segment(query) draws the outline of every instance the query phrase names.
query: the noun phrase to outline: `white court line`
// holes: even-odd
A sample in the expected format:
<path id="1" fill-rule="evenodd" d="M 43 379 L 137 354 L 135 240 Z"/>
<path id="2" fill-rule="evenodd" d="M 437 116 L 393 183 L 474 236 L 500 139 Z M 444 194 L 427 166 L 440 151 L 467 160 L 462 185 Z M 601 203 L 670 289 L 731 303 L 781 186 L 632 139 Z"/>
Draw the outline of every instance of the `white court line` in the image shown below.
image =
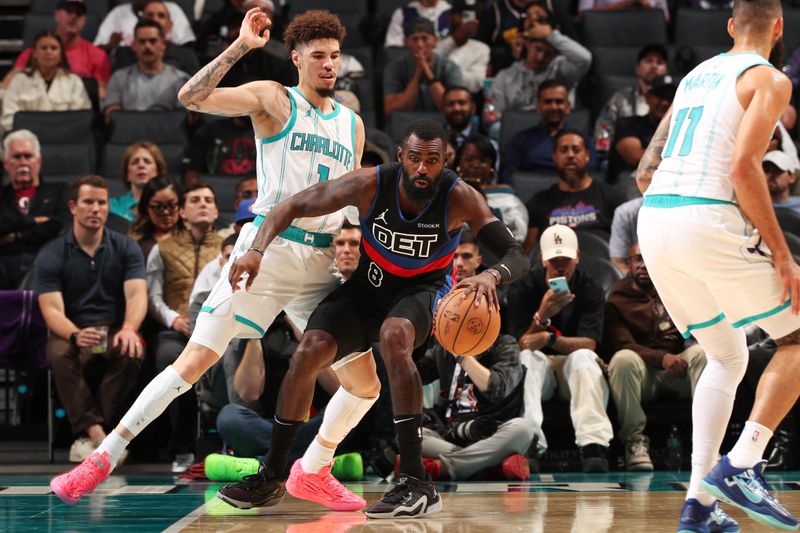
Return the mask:
<path id="1" fill-rule="evenodd" d="M 205 503 L 173 524 L 168 528 L 163 531 L 163 533 L 178 533 L 219 505 L 225 503 L 216 499 Z"/>

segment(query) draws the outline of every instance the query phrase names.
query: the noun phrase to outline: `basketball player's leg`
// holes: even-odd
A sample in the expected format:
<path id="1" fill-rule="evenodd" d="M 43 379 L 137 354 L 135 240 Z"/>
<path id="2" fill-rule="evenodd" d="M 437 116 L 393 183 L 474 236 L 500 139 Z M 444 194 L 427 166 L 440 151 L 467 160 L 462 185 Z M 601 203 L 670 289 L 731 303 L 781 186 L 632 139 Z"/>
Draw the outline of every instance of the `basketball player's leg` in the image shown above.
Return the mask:
<path id="1" fill-rule="evenodd" d="M 437 289 L 429 290 L 422 289 L 417 292 L 400 299 L 394 304 L 380 330 L 380 350 L 387 369 L 392 397 L 395 428 L 400 455 L 398 483 L 376 504 L 367 511 L 367 517 L 392 519 L 398 516 L 422 516 L 435 513 L 442 509 L 441 499 L 433 483 L 429 482 L 422 464 L 422 382 L 413 357 L 415 350 L 423 348 L 429 337 L 432 326 L 432 311 Z"/>

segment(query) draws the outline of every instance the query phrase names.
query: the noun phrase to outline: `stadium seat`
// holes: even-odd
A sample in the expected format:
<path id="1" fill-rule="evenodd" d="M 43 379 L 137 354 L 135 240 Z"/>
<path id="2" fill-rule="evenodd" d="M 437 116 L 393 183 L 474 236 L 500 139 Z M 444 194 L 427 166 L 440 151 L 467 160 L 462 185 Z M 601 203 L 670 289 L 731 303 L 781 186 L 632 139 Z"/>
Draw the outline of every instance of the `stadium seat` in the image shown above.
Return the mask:
<path id="1" fill-rule="evenodd" d="M 607 11 L 591 10 L 583 12 L 582 19 L 583 44 L 591 49 L 601 46 L 627 46 L 638 47 L 652 43 L 667 44 L 667 30 L 663 12 L 659 10 L 637 10 Z"/>
<path id="2" fill-rule="evenodd" d="M 351 48 L 354 47 L 358 47 L 367 46 L 368 44 L 361 30 L 361 25 L 364 18 L 364 14 L 355 12 L 347 12 L 345 13 L 338 13 L 337 15 L 347 30 L 343 45 Z"/>
<path id="3" fill-rule="evenodd" d="M 25 47 L 31 46 L 36 35 L 45 30 L 51 30 L 55 29 L 55 22 L 51 13 L 47 14 L 29 13 L 25 15 L 23 26 L 23 43 Z M 92 13 L 87 13 L 86 18 L 86 24 L 81 34 L 83 38 L 91 42 L 95 39 L 100 20 L 96 14 Z"/>
<path id="4" fill-rule="evenodd" d="M 14 114 L 13 129 L 27 129 L 35 133 L 41 143 L 45 144 L 49 143 L 80 142 L 90 143 L 94 142 L 94 132 L 92 127 L 94 119 L 92 111 L 87 110 L 83 111 L 59 111 L 41 112 L 20 111 Z"/>
<path id="5" fill-rule="evenodd" d="M 800 46 L 800 8 L 794 7 L 796 8 L 784 8 L 783 14 L 785 31 L 783 36 L 785 49 L 787 53 L 786 60 L 790 57 L 788 54 L 796 49 Z"/>
<path id="6" fill-rule="evenodd" d="M 110 179 L 121 176 L 121 164 L 124 152 L 130 143 L 119 144 L 109 143 L 103 147 L 103 155 L 101 169 L 103 176 Z M 165 158 L 169 175 L 174 176 L 179 176 L 183 173 L 184 144 L 156 143 L 163 154 Z"/>
<path id="7" fill-rule="evenodd" d="M 609 75 L 603 75 L 597 77 L 593 93 L 595 99 L 592 103 L 594 109 L 598 114 L 602 108 L 608 101 L 615 92 L 625 87 L 636 85 L 639 79 L 634 75 L 629 76 Z"/>
<path id="8" fill-rule="evenodd" d="M 368 4 L 367 0 L 349 0 L 345 2 L 337 2 L 333 3 L 328 0 L 291 0 L 289 3 L 291 8 L 292 14 L 296 14 L 313 9 L 326 9 L 338 15 L 345 13 L 355 13 L 365 15 L 368 13 Z M 380 0 L 379 4 L 384 2 Z"/>
<path id="9" fill-rule="evenodd" d="M 800 237 L 800 215 L 792 209 L 786 208 L 776 208 L 775 211 L 780 226 L 783 231 L 791 233 Z"/>
<path id="10" fill-rule="evenodd" d="M 603 46 L 592 49 L 592 56 L 593 60 L 592 67 L 593 72 L 599 75 L 632 76 L 634 72 L 640 47 L 634 46 Z"/>
<path id="11" fill-rule="evenodd" d="M 236 195 L 235 186 L 242 178 L 230 176 L 223 176 L 201 175 L 198 180 L 206 182 L 215 191 L 217 206 L 220 211 L 230 213 L 230 219 L 232 222 L 236 213 L 231 213 Z"/>
<path id="12" fill-rule="evenodd" d="M 733 43 L 727 32 L 727 22 L 731 15 L 731 11 L 723 10 L 711 10 L 680 8 L 677 12 L 675 23 L 675 34 L 674 41 L 677 46 L 685 45 L 694 46 L 701 45 L 726 46 L 730 47 Z"/>
<path id="13" fill-rule="evenodd" d="M 512 176 L 513 189 L 522 202 L 526 203 L 538 192 L 546 189 L 558 181 L 555 171 L 546 173 L 540 172 L 514 172 Z"/>
<path id="14" fill-rule="evenodd" d="M 170 0 L 179 6 L 186 16 L 190 23 L 194 23 L 194 0 Z"/>
<path id="15" fill-rule="evenodd" d="M 187 141 L 186 124 L 187 111 L 181 110 L 172 111 L 116 111 L 111 114 L 109 142 L 113 144 L 128 144 L 142 140 L 147 140 L 159 145 L 163 143 L 170 144 L 183 144 Z"/>
<path id="16" fill-rule="evenodd" d="M 402 139 L 402 135 L 405 128 L 411 121 L 419 119 L 427 119 L 443 123 L 444 118 L 440 111 L 406 111 L 400 110 L 392 113 L 386 123 L 385 130 L 393 141 L 399 143 Z"/>
<path id="17" fill-rule="evenodd" d="M 793 256 L 800 256 L 800 236 L 794 234 L 784 230 L 784 236 L 787 242 L 787 244 Z"/>
<path id="18" fill-rule="evenodd" d="M 61 0 L 31 0 L 29 13 L 46 14 L 52 17 L 52 15 Z M 106 14 L 108 10 L 108 2 L 105 0 L 83 0 L 86 6 L 87 12 L 92 14 L 102 19 Z"/>
<path id="19" fill-rule="evenodd" d="M 397 8 L 402 7 L 409 2 L 406 0 L 380 0 L 375 2 L 376 4 L 376 13 L 379 15 L 384 15 L 388 17 L 392 17 L 391 16 Z"/>
<path id="20" fill-rule="evenodd" d="M 499 147 L 502 154 L 507 145 L 516 134 L 524 130 L 537 126 L 541 121 L 539 114 L 534 111 L 505 111 L 502 116 L 499 139 Z"/>
<path id="21" fill-rule="evenodd" d="M 95 149 L 93 144 L 82 142 L 76 143 L 41 143 L 42 163 L 41 174 L 49 181 L 73 182 L 79 176 L 95 173 Z"/>
<path id="22" fill-rule="evenodd" d="M 607 240 L 595 233 L 589 230 L 583 231 L 579 229 L 576 233 L 578 238 L 579 248 L 582 257 L 589 256 L 596 257 L 608 260 L 610 257 L 609 244 Z"/>
<path id="23" fill-rule="evenodd" d="M 581 255 L 579 266 L 594 282 L 601 286 L 606 297 L 617 282 L 622 279 L 622 275 L 617 269 L 609 260 L 594 256 L 588 255 Z"/>

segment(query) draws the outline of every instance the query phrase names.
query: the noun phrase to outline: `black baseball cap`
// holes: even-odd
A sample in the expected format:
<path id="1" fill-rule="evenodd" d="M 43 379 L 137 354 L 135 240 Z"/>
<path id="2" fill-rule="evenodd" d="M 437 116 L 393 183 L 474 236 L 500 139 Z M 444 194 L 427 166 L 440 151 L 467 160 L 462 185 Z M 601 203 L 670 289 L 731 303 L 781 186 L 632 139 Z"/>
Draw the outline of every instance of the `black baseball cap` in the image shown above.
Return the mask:
<path id="1" fill-rule="evenodd" d="M 425 33 L 436 36 L 435 29 L 433 22 L 426 18 L 422 17 L 419 17 L 404 24 L 404 34 L 406 38 L 417 33 Z"/>
<path id="2" fill-rule="evenodd" d="M 654 43 L 646 45 L 640 49 L 637 58 L 637 63 L 641 61 L 647 56 L 652 54 L 656 54 L 662 57 L 665 62 L 669 61 L 668 60 L 668 51 L 663 45 Z"/>
<path id="3" fill-rule="evenodd" d="M 650 84 L 649 93 L 650 93 L 659 98 L 663 98 L 673 100 L 678 87 L 679 81 L 676 77 L 669 75 L 656 77 Z"/>
<path id="4" fill-rule="evenodd" d="M 85 3 L 81 0 L 61 0 L 56 6 L 56 10 L 61 10 L 70 11 L 76 13 L 80 15 L 86 15 L 87 9 Z"/>

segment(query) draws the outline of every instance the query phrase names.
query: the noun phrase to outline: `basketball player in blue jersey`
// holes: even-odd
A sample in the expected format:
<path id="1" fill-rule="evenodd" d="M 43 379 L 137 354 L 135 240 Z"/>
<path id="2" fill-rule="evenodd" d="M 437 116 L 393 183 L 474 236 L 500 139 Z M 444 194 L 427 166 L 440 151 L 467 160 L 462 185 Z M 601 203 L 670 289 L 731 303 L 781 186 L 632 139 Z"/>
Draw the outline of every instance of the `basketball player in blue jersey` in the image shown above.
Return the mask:
<path id="1" fill-rule="evenodd" d="M 227 71 L 249 51 L 264 46 L 269 38 L 269 19 L 256 8 L 246 13 L 238 39 L 185 84 L 178 97 L 191 110 L 226 116 L 250 116 L 256 136 L 258 196 L 253 208 L 256 219 L 242 229 L 232 255 L 235 259 L 250 250 L 259 227 L 277 203 L 314 183 L 332 180 L 358 167 L 364 143 L 364 128 L 360 117 L 332 100 L 340 58 L 340 46 L 346 32 L 337 17 L 325 11 L 308 11 L 294 18 L 285 31 L 285 40 L 299 74 L 299 87 L 288 88 L 272 81 L 259 81 L 232 88 L 216 87 Z M 220 357 L 233 338 L 260 338 L 282 309 L 302 331 L 313 309 L 340 282 L 333 266 L 334 250 L 331 244 L 343 221 L 342 211 L 292 220 L 269 249 L 255 253 L 262 275 L 244 291 L 237 291 L 230 285 L 225 271 L 203 306 L 190 341 L 181 355 L 146 387 L 119 423 L 94 453 L 73 470 L 50 481 L 54 491 L 64 502 L 75 503 L 107 477 L 128 443 L 178 396 L 186 392 Z M 329 428 L 336 425 L 335 435 L 349 431 L 348 417 L 360 418 L 377 399 L 378 381 L 368 379 L 375 374 L 373 357 L 361 357 L 336 371 L 342 384 L 329 403 L 321 429 L 328 448 L 318 445 L 307 452 L 306 459 L 319 466 L 314 471 L 329 492 L 334 492 L 343 508 L 358 509 L 367 503 L 329 476 L 329 464 L 337 442 Z"/>
<path id="2" fill-rule="evenodd" d="M 491 306 L 499 310 L 495 285 L 511 282 L 527 272 L 531 264 L 509 230 L 495 217 L 481 194 L 444 167 L 447 138 L 444 128 L 436 122 L 421 119 L 408 124 L 397 156 L 400 162 L 352 172 L 335 181 L 317 184 L 274 207 L 252 244 L 255 249 L 236 260 L 230 271 L 231 282 L 236 284 L 243 275 L 250 284 L 258 273 L 261 249 L 268 253 L 277 243 L 275 239 L 296 217 L 319 217 L 352 205 L 358 208 L 362 233 L 361 257 L 356 270 L 349 280 L 329 295 L 315 310 L 282 383 L 276 411 L 276 425 L 265 464 L 259 475 L 220 489 L 219 496 L 228 503 L 243 508 L 277 503 L 284 494 L 283 483 L 290 447 L 309 408 L 317 375 L 335 361 L 335 366 L 348 362 L 349 354 L 361 352 L 377 341 L 389 375 L 396 433 L 401 457 L 396 485 L 366 512 L 369 518 L 394 518 L 426 516 L 442 509 L 441 497 L 424 471 L 421 458 L 422 424 L 422 385 L 411 354 L 424 347 L 432 329 L 432 311 L 439 298 L 451 290 L 453 274 L 453 256 L 459 242 L 461 226 L 467 223 L 480 242 L 501 260 L 481 274 L 463 280 L 457 285 L 476 291 L 478 300 L 487 297 Z M 296 496 L 325 504 L 307 492 L 308 475 L 301 460 L 296 461 L 284 489 Z"/>
<path id="3" fill-rule="evenodd" d="M 738 524 L 718 513 L 716 499 L 741 507 L 754 520 L 783 530 L 797 530 L 798 522 L 764 487 L 762 455 L 773 431 L 800 394 L 800 272 L 776 220 L 761 162 L 777 122 L 790 100 L 792 82 L 766 59 L 781 48 L 783 24 L 781 0 L 735 0 L 727 30 L 734 40 L 733 49 L 701 63 L 681 81 L 670 113 L 663 119 L 641 161 L 637 178 L 645 197 L 638 224 L 639 245 L 656 288 L 673 321 L 686 337 L 694 336 L 706 352 L 708 363 L 695 389 L 693 401 L 693 445 L 691 478 L 678 532 L 739 531 Z M 748 351 L 742 326 L 754 323 L 775 338 L 779 349 L 760 380 L 753 411 L 735 447 L 715 465 L 738 387 L 747 365 Z"/>

